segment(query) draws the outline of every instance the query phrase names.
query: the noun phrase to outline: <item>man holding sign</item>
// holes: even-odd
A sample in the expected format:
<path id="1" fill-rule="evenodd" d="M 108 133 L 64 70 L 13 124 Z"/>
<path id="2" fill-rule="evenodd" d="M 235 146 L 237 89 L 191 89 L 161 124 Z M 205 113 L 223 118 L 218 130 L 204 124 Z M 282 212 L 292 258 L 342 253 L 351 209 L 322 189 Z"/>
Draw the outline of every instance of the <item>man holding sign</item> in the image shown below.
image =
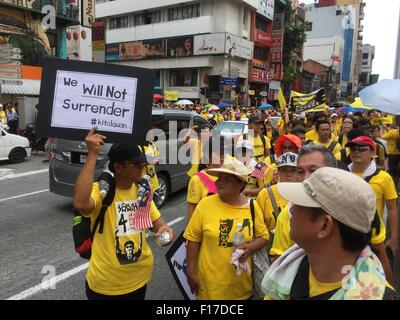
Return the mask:
<path id="1" fill-rule="evenodd" d="M 114 143 L 111 148 L 108 155 L 110 161 L 109 170 L 113 172 L 115 183 L 115 194 L 113 202 L 107 209 L 104 220 L 104 228 L 102 233 L 96 232 L 92 246 L 92 253 L 86 278 L 86 293 L 89 300 L 106 300 L 110 299 L 141 300 L 145 299 L 146 285 L 151 279 L 153 271 L 154 260 L 151 249 L 146 240 L 146 228 L 150 228 L 158 236 L 166 231 L 173 237 L 173 230 L 167 226 L 163 220 L 151 197 L 141 197 L 139 182 L 142 177 L 144 167 L 148 164 L 144 153 L 140 150 L 138 145 L 129 146 L 119 143 Z M 102 206 L 101 187 L 99 183 L 93 183 L 97 158 L 106 137 L 95 133 L 96 128 L 92 128 L 85 139 L 88 149 L 88 155 L 87 160 L 75 184 L 74 197 L 74 206 L 84 217 L 90 217 L 93 226 Z M 149 208 L 146 218 L 141 207 Z M 144 201 L 151 201 L 144 206 L 140 205 Z M 140 215 L 140 219 L 136 218 Z"/>

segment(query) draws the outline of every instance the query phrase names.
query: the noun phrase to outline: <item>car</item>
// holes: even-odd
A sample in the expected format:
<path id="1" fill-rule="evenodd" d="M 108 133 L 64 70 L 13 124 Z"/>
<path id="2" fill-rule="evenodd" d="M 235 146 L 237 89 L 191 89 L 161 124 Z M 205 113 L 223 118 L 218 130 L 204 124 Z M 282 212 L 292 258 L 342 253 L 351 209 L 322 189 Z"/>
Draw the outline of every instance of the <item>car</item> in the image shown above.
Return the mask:
<path id="1" fill-rule="evenodd" d="M 244 120 L 232 121 L 225 121 L 221 122 L 214 127 L 213 131 L 217 131 L 219 133 L 223 136 L 229 138 L 234 138 L 235 140 L 239 137 L 243 135 L 248 133 L 248 119 L 242 119 Z"/>
<path id="2" fill-rule="evenodd" d="M 27 156 L 28 158 L 31 154 L 31 148 L 28 139 L 24 137 L 17 135 L 8 133 L 7 131 L 0 127 L 0 160 L 8 160 L 12 163 L 19 163 L 24 161 Z"/>
<path id="3" fill-rule="evenodd" d="M 152 129 L 158 129 L 165 133 L 164 137 L 156 138 L 155 143 L 160 152 L 159 158 L 160 162 L 156 167 L 156 171 L 160 186 L 154 199 L 157 207 L 160 208 L 165 205 L 169 196 L 173 193 L 186 188 L 190 177 L 186 174 L 190 168 L 190 163 L 183 164 L 170 157 L 178 154 L 179 149 L 183 144 L 183 139 L 178 139 L 178 135 L 174 135 L 170 123 L 176 122 L 177 133 L 190 128 L 195 125 L 203 125 L 212 127 L 209 122 L 194 112 L 178 110 L 158 109 L 154 108 L 152 111 Z M 49 188 L 51 192 L 72 198 L 74 185 L 77 178 L 87 157 L 87 148 L 85 142 L 61 139 L 54 138 L 51 146 L 52 154 L 49 166 Z M 96 164 L 95 179 L 108 167 L 108 160 L 107 153 L 112 144 L 104 144 L 101 148 Z"/>

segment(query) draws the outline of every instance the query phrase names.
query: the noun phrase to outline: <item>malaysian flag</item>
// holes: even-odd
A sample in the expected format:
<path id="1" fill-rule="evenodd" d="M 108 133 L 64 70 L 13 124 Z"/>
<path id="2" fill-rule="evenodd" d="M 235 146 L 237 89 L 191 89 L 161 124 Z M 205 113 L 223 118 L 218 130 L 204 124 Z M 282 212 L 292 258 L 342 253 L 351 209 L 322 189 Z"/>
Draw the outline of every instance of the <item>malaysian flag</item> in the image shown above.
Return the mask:
<path id="1" fill-rule="evenodd" d="M 250 175 L 253 177 L 263 179 L 265 178 L 266 172 L 269 166 L 262 161 L 260 161 L 256 166 L 252 174 Z"/>
<path id="2" fill-rule="evenodd" d="M 151 218 L 151 205 L 153 198 L 153 190 L 147 186 L 139 185 L 138 194 L 143 195 L 138 197 L 138 208 L 134 216 L 133 220 L 133 224 L 136 230 L 141 230 L 154 227 Z"/>

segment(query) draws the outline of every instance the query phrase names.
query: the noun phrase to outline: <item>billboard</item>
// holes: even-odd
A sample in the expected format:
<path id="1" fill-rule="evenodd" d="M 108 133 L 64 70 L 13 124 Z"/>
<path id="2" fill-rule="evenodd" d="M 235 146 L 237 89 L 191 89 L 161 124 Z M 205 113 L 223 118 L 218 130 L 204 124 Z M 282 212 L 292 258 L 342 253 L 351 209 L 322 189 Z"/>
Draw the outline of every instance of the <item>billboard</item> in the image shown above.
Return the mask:
<path id="1" fill-rule="evenodd" d="M 167 57 L 186 57 L 193 56 L 193 36 L 184 36 L 182 37 L 168 38 L 167 41 Z"/>
<path id="2" fill-rule="evenodd" d="M 243 39 L 237 36 L 227 33 L 226 32 L 225 49 L 225 53 L 227 53 L 228 54 L 231 48 L 235 48 L 231 51 L 232 56 L 239 57 L 247 60 L 251 60 L 253 56 L 253 50 L 254 46 L 253 43 L 245 39 Z"/>
<path id="3" fill-rule="evenodd" d="M 225 54 L 225 33 L 216 33 L 214 34 L 210 34 L 200 35 L 194 36 L 194 55 L 200 55 L 221 54 Z"/>
<path id="4" fill-rule="evenodd" d="M 138 60 L 151 59 L 166 58 L 166 39 L 156 39 L 154 40 L 146 40 L 142 41 L 121 43 L 119 49 L 119 60 Z"/>
<path id="5" fill-rule="evenodd" d="M 105 59 L 107 61 L 119 61 L 119 44 L 106 44 L 106 48 Z"/>
<path id="6" fill-rule="evenodd" d="M 100 21 L 96 21 L 92 23 L 92 43 L 93 51 L 104 51 L 105 49 L 105 29 L 104 22 L 105 21 L 101 20 Z"/>
<path id="7" fill-rule="evenodd" d="M 95 19 L 95 0 L 82 0 L 81 3 L 81 24 L 82 26 L 91 28 L 93 23 Z"/>

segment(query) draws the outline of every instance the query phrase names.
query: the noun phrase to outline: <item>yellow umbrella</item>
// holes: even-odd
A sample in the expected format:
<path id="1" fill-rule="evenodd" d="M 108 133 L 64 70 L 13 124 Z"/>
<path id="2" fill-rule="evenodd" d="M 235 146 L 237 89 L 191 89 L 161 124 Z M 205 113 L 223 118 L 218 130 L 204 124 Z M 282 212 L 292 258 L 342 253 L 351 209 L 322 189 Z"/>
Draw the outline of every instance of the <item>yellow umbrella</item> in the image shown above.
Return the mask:
<path id="1" fill-rule="evenodd" d="M 372 110 L 372 108 L 365 105 L 364 105 L 359 97 L 355 98 L 355 103 L 354 101 L 351 105 L 351 107 L 361 109 Z"/>

